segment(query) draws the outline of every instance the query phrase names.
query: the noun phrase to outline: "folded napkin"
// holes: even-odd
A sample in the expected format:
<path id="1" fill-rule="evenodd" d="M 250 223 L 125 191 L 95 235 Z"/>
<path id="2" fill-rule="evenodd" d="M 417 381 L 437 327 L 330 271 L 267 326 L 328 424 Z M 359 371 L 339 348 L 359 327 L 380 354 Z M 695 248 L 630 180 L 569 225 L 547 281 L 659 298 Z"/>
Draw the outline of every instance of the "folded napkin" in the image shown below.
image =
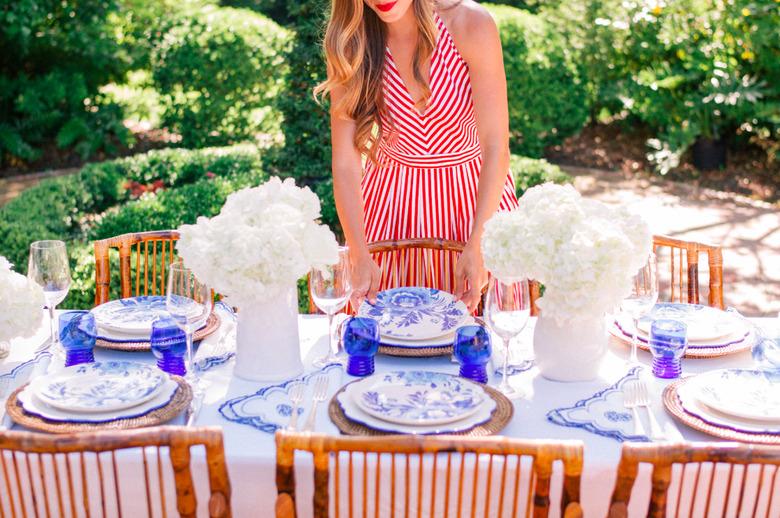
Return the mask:
<path id="1" fill-rule="evenodd" d="M 11 393 L 32 379 L 42 374 L 46 374 L 52 355 L 48 350 L 44 350 L 37 353 L 32 359 L 16 364 L 9 370 L 0 374 L 0 418 L 0 430 L 11 428 L 14 424 L 6 414 L 5 409 L 5 402 Z"/>
<path id="2" fill-rule="evenodd" d="M 330 364 L 323 368 L 293 379 L 264 387 L 254 393 L 230 399 L 224 402 L 219 409 L 220 414 L 229 421 L 250 426 L 262 432 L 273 434 L 278 430 L 284 428 L 289 424 L 293 408 L 289 396 L 289 390 L 296 382 L 305 384 L 303 402 L 298 409 L 299 418 L 298 423 L 302 423 L 303 414 L 305 409 L 311 411 L 313 387 L 312 377 L 324 373 L 329 377 L 328 398 L 319 408 L 322 415 L 327 414 L 327 410 L 323 410 L 323 405 L 327 405 L 330 398 L 342 385 L 342 378 L 343 370 L 340 364 Z"/>
<path id="3" fill-rule="evenodd" d="M 195 353 L 194 359 L 195 369 L 200 372 L 204 372 L 225 363 L 235 356 L 236 342 L 237 317 L 233 309 L 222 301 L 218 301 L 215 305 L 214 310 L 220 318 L 220 328 L 214 333 L 201 340 Z"/>
<path id="4" fill-rule="evenodd" d="M 634 435 L 634 423 L 631 411 L 624 406 L 623 387 L 630 381 L 638 380 L 642 366 L 632 368 L 622 379 L 588 398 L 576 402 L 573 406 L 555 409 L 547 413 L 548 421 L 562 426 L 580 428 L 601 436 L 612 438 L 620 442 L 629 441 L 649 441 L 648 436 Z"/>

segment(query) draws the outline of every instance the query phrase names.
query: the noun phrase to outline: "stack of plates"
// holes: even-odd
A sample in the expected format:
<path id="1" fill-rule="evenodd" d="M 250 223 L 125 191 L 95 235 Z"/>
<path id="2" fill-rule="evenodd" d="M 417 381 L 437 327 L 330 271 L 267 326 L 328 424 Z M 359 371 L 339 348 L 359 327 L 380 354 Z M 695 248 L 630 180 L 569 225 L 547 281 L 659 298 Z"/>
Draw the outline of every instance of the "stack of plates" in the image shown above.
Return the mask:
<path id="1" fill-rule="evenodd" d="M 160 316 L 167 314 L 165 296 L 140 296 L 110 301 L 95 307 L 91 311 L 95 318 L 98 330 L 98 336 L 96 344 L 107 348 L 140 350 L 144 348 L 148 350 L 153 321 Z M 219 323 L 216 315 L 212 314 L 205 326 L 195 333 L 195 340 L 199 340 L 217 328 Z"/>
<path id="2" fill-rule="evenodd" d="M 337 401 L 347 419 L 377 431 L 408 434 L 443 434 L 467 431 L 490 420 L 497 404 L 480 385 L 465 379 L 443 373 L 424 371 L 409 371 L 378 374 L 349 384 L 337 396 Z"/>
<path id="3" fill-rule="evenodd" d="M 780 373 L 746 369 L 722 369 L 701 374 L 685 380 L 676 387 L 677 400 L 685 415 L 680 416 L 685 423 L 685 417 L 693 417 L 720 431 L 750 434 L 761 434 L 776 435 L 780 443 Z"/>
<path id="4" fill-rule="evenodd" d="M 57 423 L 84 423 L 97 424 L 141 417 L 170 404 L 180 385 L 167 374 L 152 366 L 133 362 L 109 361 L 77 365 L 65 368 L 51 375 L 38 377 L 17 394 L 17 402 L 27 414 Z"/>
<path id="5" fill-rule="evenodd" d="M 688 330 L 688 347 L 685 357 L 711 357 L 734 353 L 750 349 L 754 340 L 749 325 L 738 315 L 707 306 L 691 304 L 662 303 L 656 305 L 650 313 L 640 319 L 637 327 L 638 347 L 649 351 L 648 343 L 651 325 L 653 320 L 664 318 L 679 320 L 686 323 Z M 610 332 L 627 344 L 630 344 L 635 330 L 632 318 L 626 314 L 618 314 Z"/>
<path id="6" fill-rule="evenodd" d="M 460 301 L 456 301 L 452 294 L 432 288 L 406 287 L 387 290 L 380 292 L 374 305 L 365 300 L 358 310 L 358 316 L 373 318 L 379 322 L 381 341 L 380 352 L 399 355 L 422 356 L 427 352 L 446 354 L 451 350 L 457 328 L 474 322 L 465 305 Z"/>

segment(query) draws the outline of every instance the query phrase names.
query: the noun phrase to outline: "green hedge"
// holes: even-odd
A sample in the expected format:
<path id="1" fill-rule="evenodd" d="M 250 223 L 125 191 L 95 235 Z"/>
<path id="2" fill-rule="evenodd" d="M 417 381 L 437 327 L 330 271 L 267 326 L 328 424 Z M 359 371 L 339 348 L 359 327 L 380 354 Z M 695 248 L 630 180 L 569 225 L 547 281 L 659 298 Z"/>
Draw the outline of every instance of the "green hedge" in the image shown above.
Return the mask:
<path id="1" fill-rule="evenodd" d="M 257 132 L 278 129 L 278 116 L 270 107 L 272 98 L 278 93 L 285 66 L 282 56 L 289 38 L 287 31 L 271 20 L 250 10 L 207 6 L 179 19 L 167 32 L 152 53 L 152 72 L 154 84 L 162 96 L 163 108 L 162 123 L 164 127 L 181 135 L 183 147 L 194 147 L 226 144 L 253 139 Z"/>
<path id="2" fill-rule="evenodd" d="M 587 93 L 585 86 L 578 76 L 576 69 L 565 52 L 563 39 L 543 17 L 512 7 L 485 4 L 498 25 L 502 42 L 507 82 L 510 128 L 510 146 L 513 152 L 528 156 L 540 157 L 545 147 L 559 143 L 565 138 L 578 132 L 588 119 Z"/>

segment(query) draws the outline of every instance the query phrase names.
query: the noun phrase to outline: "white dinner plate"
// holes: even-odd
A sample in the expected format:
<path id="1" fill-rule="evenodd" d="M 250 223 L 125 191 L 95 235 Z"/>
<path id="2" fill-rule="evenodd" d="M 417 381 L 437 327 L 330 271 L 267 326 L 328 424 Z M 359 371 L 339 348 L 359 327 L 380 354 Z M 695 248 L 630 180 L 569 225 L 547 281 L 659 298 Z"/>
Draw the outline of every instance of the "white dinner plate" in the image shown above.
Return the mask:
<path id="1" fill-rule="evenodd" d="M 771 434 L 780 434 L 780 422 L 774 424 L 769 422 L 746 419 L 724 414 L 703 404 L 698 398 L 698 387 L 690 384 L 695 380 L 695 378 L 683 384 L 681 384 L 677 390 L 677 395 L 684 410 L 688 413 L 716 426 L 728 428 L 736 431 L 752 433 Z"/>
<path id="2" fill-rule="evenodd" d="M 355 392 L 354 387 L 355 383 L 348 384 L 346 389 L 338 394 L 337 399 L 344 413 L 350 420 L 376 430 L 385 432 L 418 435 L 441 434 L 453 433 L 468 430 L 488 421 L 496 407 L 495 401 L 491 398 L 475 413 L 464 419 L 443 424 L 426 426 L 418 426 L 393 423 L 377 418 L 367 413 L 360 408 L 355 401 Z"/>
<path id="3" fill-rule="evenodd" d="M 164 383 L 156 396 L 137 406 L 119 410 L 103 412 L 77 413 L 58 409 L 45 403 L 37 398 L 30 386 L 21 391 L 18 395 L 18 400 L 27 413 L 52 421 L 78 423 L 100 423 L 114 421 L 118 419 L 128 419 L 140 417 L 169 404 L 179 387 L 178 383 L 169 378 Z"/>
<path id="4" fill-rule="evenodd" d="M 731 416 L 780 424 L 780 373 L 747 369 L 720 369 L 698 375 L 686 384 L 691 386 L 690 390 L 695 391 L 698 401 L 719 412 Z"/>
<path id="5" fill-rule="evenodd" d="M 451 334 L 469 317 L 468 309 L 462 301 L 456 301 L 452 294 L 432 288 L 406 287 L 387 290 L 378 293 L 374 305 L 365 300 L 358 309 L 358 316 L 376 319 L 379 324 L 381 337 L 408 340 L 427 340 Z"/>
<path id="6" fill-rule="evenodd" d="M 97 306 L 91 310 L 99 327 L 124 334 L 138 335 L 143 334 L 150 336 L 153 322 L 159 315 L 167 314 L 166 305 L 166 296 L 139 296 L 122 299 L 113 300 Z"/>
<path id="7" fill-rule="evenodd" d="M 362 410 L 375 417 L 393 423 L 420 426 L 444 424 L 464 419 L 478 411 L 490 398 L 480 386 L 470 381 L 448 374 L 426 371 L 398 371 L 374 375 L 355 383 L 355 401 Z"/>
<path id="8" fill-rule="evenodd" d="M 731 333 L 714 340 L 688 340 L 688 349 L 711 349 L 725 347 L 735 345 L 743 342 L 750 337 L 750 330 L 747 324 L 737 320 Z M 618 338 L 626 342 L 631 343 L 634 327 L 631 317 L 622 313 L 616 315 L 614 323 L 609 331 Z M 640 330 L 637 335 L 638 341 L 646 345 L 649 339 L 649 335 Z"/>
<path id="9" fill-rule="evenodd" d="M 436 338 L 425 340 L 407 340 L 390 337 L 380 336 L 381 345 L 405 348 L 419 348 L 440 347 L 453 345 L 456 334 L 454 330 L 453 332 Z M 470 316 L 457 327 L 476 324 L 476 320 Z"/>
<path id="10" fill-rule="evenodd" d="M 732 314 L 712 307 L 696 304 L 660 303 L 654 306 L 650 313 L 639 320 L 637 327 L 645 336 L 649 336 L 653 320 L 661 319 L 672 319 L 684 322 L 687 327 L 687 337 L 689 342 L 713 342 L 734 333 L 735 329 L 740 326 L 740 320 Z"/>
<path id="11" fill-rule="evenodd" d="M 31 388 L 36 397 L 48 405 L 71 412 L 106 412 L 119 410 L 139 405 L 155 397 L 159 392 L 169 375 L 152 366 L 135 362 L 119 361 L 109 361 L 75 365 L 36 379 L 31 384 Z"/>

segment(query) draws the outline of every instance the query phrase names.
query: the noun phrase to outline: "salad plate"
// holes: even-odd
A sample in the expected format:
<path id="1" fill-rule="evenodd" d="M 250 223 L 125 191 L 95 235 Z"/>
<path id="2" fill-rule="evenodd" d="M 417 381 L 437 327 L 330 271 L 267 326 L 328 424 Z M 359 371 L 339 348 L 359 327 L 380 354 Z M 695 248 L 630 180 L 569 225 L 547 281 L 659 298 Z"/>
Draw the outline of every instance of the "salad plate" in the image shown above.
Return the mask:
<path id="1" fill-rule="evenodd" d="M 136 406 L 153 398 L 159 393 L 168 376 L 157 368 L 139 363 L 123 361 L 109 361 L 75 365 L 63 369 L 51 375 L 39 377 L 31 385 L 31 390 L 38 399 L 50 406 L 72 412 L 106 412 L 120 410 Z"/>
<path id="2" fill-rule="evenodd" d="M 741 344 L 749 338 L 751 333 L 749 326 L 732 316 L 727 317 L 733 320 L 733 325 L 732 332 L 721 337 L 715 340 L 688 340 L 688 351 L 700 349 L 713 349 L 731 347 Z M 611 333 L 623 341 L 630 343 L 633 337 L 634 327 L 631 317 L 625 314 L 618 314 L 615 318 L 614 322 L 610 329 Z M 643 348 L 648 348 L 649 335 L 639 329 L 637 335 L 638 345 Z"/>
<path id="3" fill-rule="evenodd" d="M 684 411 L 710 424 L 721 427 L 741 432 L 763 434 L 780 434 L 780 422 L 774 424 L 764 421 L 741 418 L 725 414 L 707 406 L 699 400 L 699 388 L 695 382 L 697 376 L 691 378 L 677 388 L 677 396 Z"/>
<path id="4" fill-rule="evenodd" d="M 426 340 L 412 339 L 402 339 L 384 336 L 381 336 L 381 345 L 412 349 L 417 348 L 439 347 L 452 346 L 455 339 L 455 330 L 442 336 Z M 469 316 L 457 326 L 473 325 L 477 322 L 473 317 Z"/>
<path id="5" fill-rule="evenodd" d="M 695 391 L 697 400 L 707 406 L 723 414 L 735 417 L 759 421 L 772 422 L 780 426 L 780 373 L 747 369 L 722 369 L 704 373 L 697 376 L 689 382 L 689 390 Z"/>
<path id="6" fill-rule="evenodd" d="M 17 400 L 26 413 L 51 421 L 66 423 L 104 423 L 124 419 L 131 419 L 143 416 L 170 404 L 176 394 L 179 386 L 177 382 L 168 378 L 163 384 L 157 395 L 143 403 L 133 407 L 117 410 L 74 414 L 73 412 L 59 409 L 45 403 L 36 396 L 32 386 L 28 386 L 18 394 Z"/>
<path id="7" fill-rule="evenodd" d="M 128 298 L 113 300 L 100 305 L 92 309 L 98 327 L 107 330 L 120 333 L 124 335 L 147 335 L 151 334 L 152 324 L 158 315 L 167 313 L 165 296 L 139 296 Z"/>
<path id="8" fill-rule="evenodd" d="M 452 294 L 432 288 L 410 287 L 402 287 L 383 291 L 377 294 L 377 298 L 374 304 L 364 300 L 358 310 L 358 316 L 372 318 L 378 321 L 382 338 L 390 338 L 408 340 L 427 340 L 451 334 L 470 316 L 464 303 L 456 300 Z"/>
<path id="9" fill-rule="evenodd" d="M 490 399 L 482 388 L 470 381 L 443 373 L 424 371 L 401 371 L 372 376 L 355 383 L 354 394 L 356 403 L 363 411 L 372 416 L 393 423 L 420 426 L 437 425 L 465 419 L 475 413 Z"/>

